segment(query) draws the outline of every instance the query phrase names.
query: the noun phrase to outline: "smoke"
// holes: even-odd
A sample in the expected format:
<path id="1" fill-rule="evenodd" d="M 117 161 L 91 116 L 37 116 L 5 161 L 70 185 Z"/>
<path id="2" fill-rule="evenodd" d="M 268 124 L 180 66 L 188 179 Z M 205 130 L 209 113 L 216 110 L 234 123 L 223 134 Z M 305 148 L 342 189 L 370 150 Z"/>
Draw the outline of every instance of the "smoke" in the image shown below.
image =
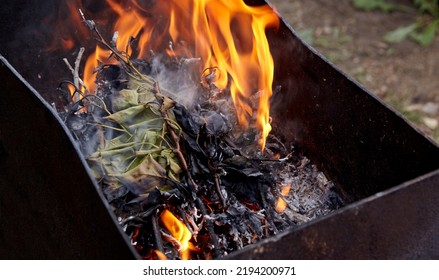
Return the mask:
<path id="1" fill-rule="evenodd" d="M 160 54 L 151 58 L 151 72 L 150 74 L 158 83 L 163 92 L 178 103 L 189 108 L 193 107 L 197 102 L 199 95 L 201 73 L 199 73 L 200 64 L 201 60 L 197 58 L 189 58 L 173 59 Z"/>

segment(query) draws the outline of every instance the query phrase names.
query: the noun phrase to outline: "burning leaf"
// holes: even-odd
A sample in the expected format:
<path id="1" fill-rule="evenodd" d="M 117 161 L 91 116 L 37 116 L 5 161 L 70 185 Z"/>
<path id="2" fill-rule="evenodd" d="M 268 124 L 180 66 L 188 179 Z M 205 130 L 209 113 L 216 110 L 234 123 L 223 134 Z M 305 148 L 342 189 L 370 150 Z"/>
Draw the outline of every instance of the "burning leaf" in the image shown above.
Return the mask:
<path id="1" fill-rule="evenodd" d="M 112 108 L 112 111 L 115 112 L 121 111 L 137 105 L 139 105 L 139 95 L 138 91 L 134 90 L 124 89 L 115 94 L 110 96 Z M 143 102 L 146 103 L 148 102 Z"/>
<path id="2" fill-rule="evenodd" d="M 108 175 L 118 179 L 122 184 L 126 186 L 135 194 L 139 194 L 146 193 L 157 187 L 160 187 L 164 185 L 163 182 L 166 177 L 166 171 L 157 161 L 153 159 L 151 153 L 150 155 L 145 156 L 139 165 L 132 169 L 127 172 L 120 174 L 108 174 Z"/>
<path id="3" fill-rule="evenodd" d="M 230 123 L 227 118 L 223 115 L 217 112 L 208 110 L 210 111 L 203 111 L 200 115 L 203 121 L 203 126 L 205 127 L 206 131 L 209 135 L 213 135 L 217 137 L 224 135 L 231 131 L 231 127 Z"/>
<path id="4" fill-rule="evenodd" d="M 106 140 L 104 147 L 91 154 L 88 159 L 96 169 L 95 173 L 105 177 L 110 177 L 114 178 L 133 193 L 138 195 L 148 192 L 156 187 L 164 187 L 167 179 L 178 181 L 181 170 L 180 164 L 174 154 L 163 117 L 159 111 L 159 106 L 152 90 L 153 83 L 139 83 L 134 81 L 130 83 L 131 89 L 125 89 L 111 96 L 111 107 L 114 112 L 102 118 L 104 133 L 110 138 Z M 172 108 L 173 102 L 165 98 L 167 109 Z M 174 124 L 175 129 L 180 128 Z"/>
<path id="5" fill-rule="evenodd" d="M 110 203 L 117 199 L 121 198 L 127 194 L 129 190 L 126 188 L 119 182 L 114 178 L 108 176 L 105 180 L 105 186 L 106 186 L 103 190 L 105 195 L 107 199 Z"/>
<path id="6" fill-rule="evenodd" d="M 192 135 L 198 135 L 200 132 L 200 130 L 202 123 L 199 118 L 193 116 L 184 106 L 178 104 L 174 107 L 173 111 L 178 122 L 186 133 L 190 133 Z"/>

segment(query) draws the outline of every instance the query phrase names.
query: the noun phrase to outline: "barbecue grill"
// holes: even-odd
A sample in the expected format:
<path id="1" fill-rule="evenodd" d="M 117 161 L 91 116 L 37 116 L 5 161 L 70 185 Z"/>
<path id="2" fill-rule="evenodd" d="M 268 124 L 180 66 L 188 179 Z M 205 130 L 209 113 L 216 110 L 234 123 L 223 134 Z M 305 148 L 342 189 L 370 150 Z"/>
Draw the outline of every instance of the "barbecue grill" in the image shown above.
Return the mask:
<path id="1" fill-rule="evenodd" d="M 439 147 L 409 123 L 406 119 L 348 76 L 299 38 L 293 28 L 282 19 L 279 29 L 269 31 L 268 36 L 275 63 L 275 84 L 281 88 L 272 98 L 272 130 L 279 131 L 303 151 L 333 181 L 340 187 L 348 204 L 331 214 L 304 224 L 229 255 L 227 259 L 438 259 L 439 253 Z M 48 55 L 43 51 L 46 35 L 50 33 L 50 25 L 41 25 L 45 18 L 58 12 L 59 1 L 6 1 L 0 9 L 0 172 L 1 195 L 0 200 L 0 259 L 139 259 L 120 226 L 93 177 L 71 134 L 50 104 L 58 102 L 52 91 L 63 76 L 57 53 Z M 261 5 L 265 1 L 251 1 L 253 5 Z"/>

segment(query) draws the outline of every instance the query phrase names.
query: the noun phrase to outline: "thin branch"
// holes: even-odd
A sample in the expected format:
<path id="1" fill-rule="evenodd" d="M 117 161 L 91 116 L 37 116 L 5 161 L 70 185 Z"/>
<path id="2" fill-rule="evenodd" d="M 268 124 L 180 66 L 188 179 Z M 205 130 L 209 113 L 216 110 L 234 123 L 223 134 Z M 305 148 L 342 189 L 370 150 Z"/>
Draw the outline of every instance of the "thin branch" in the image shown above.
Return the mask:
<path id="1" fill-rule="evenodd" d="M 75 65 L 74 69 L 73 67 L 65 57 L 63 60 L 71 72 L 73 76 L 73 84 L 75 88 L 75 100 L 79 100 L 80 98 L 80 93 L 79 89 L 81 85 L 85 90 L 86 94 L 88 93 L 88 90 L 85 84 L 81 78 L 80 79 L 79 72 L 80 65 L 82 58 L 83 54 L 85 50 L 83 47 L 81 47 L 74 64 Z"/>
<path id="2" fill-rule="evenodd" d="M 96 23 L 92 20 L 88 20 L 86 19 L 84 14 L 80 8 L 79 10 L 80 14 L 84 22 L 90 30 L 94 32 L 98 37 L 97 40 L 113 53 L 112 54 L 116 56 L 117 59 L 123 62 L 122 66 L 123 65 L 127 65 L 131 71 L 133 71 L 136 79 L 145 80 L 147 80 L 143 74 L 136 68 L 130 60 L 127 54 L 124 55 L 104 39 L 104 38 L 98 29 Z M 129 72 L 126 74 L 130 74 Z"/>
<path id="3" fill-rule="evenodd" d="M 203 216 L 203 220 L 205 220 L 205 224 L 207 229 L 210 236 L 210 240 L 212 241 L 213 249 L 213 257 L 216 258 L 220 256 L 219 243 L 218 237 L 215 232 L 214 230 L 214 226 L 213 222 L 208 215 L 206 208 L 201 199 L 197 197 L 196 200 L 196 204 L 200 210 Z"/>

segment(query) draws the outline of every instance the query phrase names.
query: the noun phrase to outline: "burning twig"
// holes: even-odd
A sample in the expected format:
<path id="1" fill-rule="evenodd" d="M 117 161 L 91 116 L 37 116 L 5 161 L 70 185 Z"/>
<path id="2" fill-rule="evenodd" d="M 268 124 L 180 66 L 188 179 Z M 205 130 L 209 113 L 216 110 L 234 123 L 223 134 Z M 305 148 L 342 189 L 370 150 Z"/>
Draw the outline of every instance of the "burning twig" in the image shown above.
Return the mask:
<path id="1" fill-rule="evenodd" d="M 156 244 L 156 249 L 160 251 L 160 252 L 164 252 L 164 249 L 162 239 L 160 233 L 160 228 L 158 223 L 158 219 L 156 215 L 152 215 L 151 218 L 151 220 L 153 231 Z"/>
<path id="2" fill-rule="evenodd" d="M 202 214 L 205 221 L 206 227 L 208 231 L 210 236 L 210 240 L 212 241 L 213 257 L 216 258 L 220 256 L 218 237 L 215 233 L 214 228 L 213 222 L 212 221 L 209 217 L 207 213 L 206 209 L 203 203 L 200 198 L 197 197 L 195 201 Z"/>
<path id="3" fill-rule="evenodd" d="M 168 47 L 170 52 L 172 56 L 176 61 L 177 62 L 178 62 L 177 55 L 175 53 L 173 46 L 173 42 L 171 41 L 169 41 Z"/>
<path id="4" fill-rule="evenodd" d="M 275 235 L 279 233 L 279 231 L 273 221 L 273 216 L 271 212 L 271 207 L 267 204 L 265 196 L 266 194 L 266 189 L 259 185 L 259 193 L 261 198 L 262 208 L 265 209 L 266 217 L 266 218 L 272 229 Z"/>
<path id="5" fill-rule="evenodd" d="M 146 80 L 144 75 L 135 67 L 129 58 L 129 54 L 127 53 L 124 55 L 115 48 L 112 43 L 108 43 L 102 35 L 98 29 L 96 23 L 92 20 L 88 20 L 86 19 L 84 14 L 80 8 L 79 12 L 86 26 L 98 36 L 98 42 L 102 44 L 113 53 L 123 66 L 127 65 L 130 70 L 132 70 L 127 73 L 135 72 L 133 77 L 138 78 L 136 79 Z M 117 36 L 113 36 L 112 42 L 113 41 L 117 40 Z"/>
<path id="6" fill-rule="evenodd" d="M 221 186 L 220 185 L 220 181 L 218 173 L 217 174 L 216 169 L 212 168 L 212 171 L 211 171 L 213 174 L 215 187 L 219 197 L 220 197 L 223 208 L 225 209 L 227 206 L 226 200 L 222 192 Z"/>
<path id="7" fill-rule="evenodd" d="M 204 220 L 201 220 L 201 224 L 199 225 L 198 226 L 194 220 L 196 218 L 197 218 L 195 214 L 195 217 L 191 215 L 184 215 L 186 220 L 189 224 L 191 226 L 188 226 L 188 227 L 193 235 L 197 235 L 202 227 L 203 225 Z"/>
<path id="8" fill-rule="evenodd" d="M 193 232 L 192 228 L 189 223 L 185 213 L 181 207 L 178 206 L 176 207 L 180 213 L 180 215 L 183 221 L 187 228 L 190 232 L 193 236 L 194 234 L 194 230 Z"/>
<path id="9" fill-rule="evenodd" d="M 160 230 L 161 235 L 167 240 L 176 246 L 178 251 L 182 251 L 183 247 L 182 243 L 176 238 L 170 234 L 165 232 L 164 230 Z"/>
<path id="10" fill-rule="evenodd" d="M 73 77 L 73 84 L 75 88 L 75 92 L 76 96 L 75 95 L 75 100 L 79 100 L 80 98 L 79 93 L 79 89 L 81 85 L 84 89 L 86 94 L 89 94 L 86 86 L 82 79 L 80 78 L 79 73 L 80 63 L 82 59 L 83 54 L 85 50 L 85 48 L 81 47 L 75 61 L 75 67 L 73 68 L 67 59 L 68 58 L 64 58 L 63 60 L 69 69 L 72 73 Z"/>

